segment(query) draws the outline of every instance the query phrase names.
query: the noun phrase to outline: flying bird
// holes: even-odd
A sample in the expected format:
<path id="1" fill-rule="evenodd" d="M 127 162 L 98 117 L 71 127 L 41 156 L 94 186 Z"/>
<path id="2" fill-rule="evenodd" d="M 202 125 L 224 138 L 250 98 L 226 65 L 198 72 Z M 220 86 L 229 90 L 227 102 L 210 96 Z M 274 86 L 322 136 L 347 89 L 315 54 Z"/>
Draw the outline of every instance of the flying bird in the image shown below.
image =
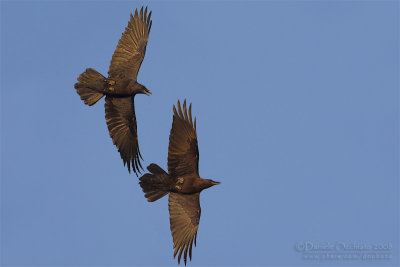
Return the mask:
<path id="1" fill-rule="evenodd" d="M 118 149 L 124 164 L 127 165 L 129 173 L 131 170 L 131 166 L 136 175 L 142 168 L 140 161 L 142 157 L 139 149 L 136 118 L 134 104 L 134 98 L 136 94 L 143 94 L 150 95 L 151 91 L 137 81 L 138 72 L 144 58 L 149 35 L 152 23 L 151 16 L 151 11 L 147 15 L 147 6 L 143 13 L 143 6 L 139 14 L 136 8 L 134 16 L 130 15 L 130 20 L 117 46 L 112 58 L 108 72 L 108 79 L 92 68 L 86 69 L 78 78 L 78 82 L 74 86 L 81 99 L 87 105 L 92 106 L 105 95 L 105 117 L 109 132 L 114 144 Z"/>
<path id="2" fill-rule="evenodd" d="M 189 112 L 186 110 L 186 99 L 183 104 L 183 112 L 179 100 L 177 104 L 177 109 L 173 105 L 173 120 L 172 127 L 169 138 L 168 161 L 168 173 L 154 163 L 150 164 L 147 168 L 150 173 L 147 173 L 142 176 L 139 183 L 148 201 L 153 202 L 169 194 L 170 227 L 172 234 L 174 246 L 174 259 L 178 253 L 178 263 L 180 263 L 182 254 L 186 266 L 188 253 L 191 261 L 193 241 L 196 246 L 197 229 L 198 230 L 201 212 L 199 197 L 201 191 L 205 189 L 221 183 L 208 179 L 200 178 L 198 169 L 199 161 L 199 154 L 196 127 L 196 118 L 192 121 L 191 103 L 189 107 Z"/>

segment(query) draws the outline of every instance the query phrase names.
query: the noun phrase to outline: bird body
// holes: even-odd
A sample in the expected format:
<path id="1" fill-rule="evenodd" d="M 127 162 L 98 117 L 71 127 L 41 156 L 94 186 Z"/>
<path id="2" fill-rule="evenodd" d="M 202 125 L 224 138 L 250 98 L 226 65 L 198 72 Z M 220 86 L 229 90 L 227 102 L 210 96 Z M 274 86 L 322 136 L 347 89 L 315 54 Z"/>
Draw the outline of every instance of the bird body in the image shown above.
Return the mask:
<path id="1" fill-rule="evenodd" d="M 78 78 L 78 82 L 74 86 L 81 99 L 89 106 L 93 105 L 104 96 L 106 96 L 105 106 L 106 120 L 109 132 L 114 144 L 118 149 L 124 164 L 128 166 L 129 173 L 132 165 L 133 171 L 137 174 L 142 168 L 140 161 L 141 156 L 138 142 L 137 125 L 134 107 L 134 98 L 136 94 L 143 94 L 150 95 L 151 93 L 146 87 L 137 82 L 137 75 L 145 55 L 147 43 L 152 23 L 151 19 L 151 12 L 147 15 L 147 6 L 144 12 L 142 7 L 139 14 L 136 8 L 134 16 L 130 15 L 130 20 L 122 36 L 112 57 L 108 74 L 108 79 L 95 70 L 91 68 L 86 69 Z"/>
<path id="2" fill-rule="evenodd" d="M 103 88 L 105 96 L 106 95 L 116 97 L 128 97 L 133 96 L 137 94 L 147 94 L 147 95 L 151 94 L 149 90 L 144 86 L 136 81 L 132 79 L 122 80 L 121 81 L 115 80 L 111 78 L 109 78 L 105 80 L 105 84 Z"/>
<path id="3" fill-rule="evenodd" d="M 204 179 L 199 176 L 200 175 L 187 175 L 183 177 L 178 177 L 175 179 L 170 191 L 172 192 L 186 194 L 200 193 L 201 191 L 214 185 L 215 185 L 212 180 Z"/>
<path id="4" fill-rule="evenodd" d="M 85 83 L 84 86 L 91 89 L 95 94 L 95 92 L 100 93 L 107 96 L 114 97 L 129 97 L 134 96 L 137 94 L 147 94 L 147 95 L 151 94 L 149 90 L 144 86 L 136 81 L 132 79 L 120 80 L 115 80 L 111 78 L 103 78 L 105 79 L 93 80 L 89 80 L 89 82 Z M 78 84 L 76 88 L 81 88 L 82 84 Z M 94 69 L 90 69 L 90 71 L 95 71 Z M 85 70 L 88 71 L 89 69 Z M 92 105 L 95 103 L 91 104 Z"/>
<path id="5" fill-rule="evenodd" d="M 199 157 L 196 127 L 196 119 L 193 123 L 191 112 L 191 104 L 188 112 L 186 108 L 186 100 L 183 105 L 183 113 L 178 100 L 178 111 L 173 107 L 174 113 L 168 152 L 168 173 L 164 171 L 161 167 L 153 163 L 147 167 L 149 173 L 144 174 L 140 179 L 140 184 L 146 197 L 149 202 L 156 201 L 169 193 L 169 205 L 171 232 L 173 237 L 174 247 L 174 257 L 178 254 L 178 263 L 180 263 L 182 254 L 186 265 L 188 252 L 191 260 L 193 242 L 196 244 L 197 231 L 199 224 L 201 212 L 199 196 L 201 191 L 219 183 L 209 179 L 204 179 L 199 176 L 198 169 L 198 161 Z"/>

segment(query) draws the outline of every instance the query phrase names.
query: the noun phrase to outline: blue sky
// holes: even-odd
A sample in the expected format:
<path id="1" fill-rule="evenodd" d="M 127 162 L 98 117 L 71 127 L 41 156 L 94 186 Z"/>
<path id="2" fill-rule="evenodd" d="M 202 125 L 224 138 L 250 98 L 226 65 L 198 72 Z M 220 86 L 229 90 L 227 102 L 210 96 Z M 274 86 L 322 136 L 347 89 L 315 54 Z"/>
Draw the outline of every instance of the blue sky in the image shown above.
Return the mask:
<path id="1" fill-rule="evenodd" d="M 168 140 L 172 119 L 172 106 L 180 98 L 193 103 L 193 112 L 197 117 L 201 175 L 223 183 L 201 193 L 202 215 L 192 265 L 398 265 L 399 258 L 399 1 L 313 1 L 189 2 L 67 1 L 63 2 L 1 1 L 1 264 L 6 265 L 175 265 L 166 197 L 152 204 L 145 200 L 136 176 L 129 174 L 109 136 L 104 117 L 104 99 L 92 107 L 85 106 L 73 88 L 77 76 L 89 66 L 106 75 L 112 55 L 132 11 L 146 3 L 153 11 L 153 24 L 146 55 L 137 79 L 153 92 L 152 96 L 139 95 L 135 100 L 140 146 L 145 166 L 153 162 L 166 169 Z M 390 255 L 388 260 L 305 260 L 301 245 L 336 244 L 376 246 L 380 249 L 365 252 Z"/>

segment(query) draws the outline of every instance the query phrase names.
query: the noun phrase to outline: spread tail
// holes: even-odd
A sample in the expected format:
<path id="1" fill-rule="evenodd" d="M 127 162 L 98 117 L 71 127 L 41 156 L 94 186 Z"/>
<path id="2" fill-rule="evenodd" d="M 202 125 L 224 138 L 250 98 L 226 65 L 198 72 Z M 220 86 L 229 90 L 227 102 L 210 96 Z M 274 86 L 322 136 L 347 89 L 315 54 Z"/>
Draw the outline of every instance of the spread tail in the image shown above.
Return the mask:
<path id="1" fill-rule="evenodd" d="M 139 183 L 142 189 L 145 194 L 145 196 L 150 203 L 157 200 L 169 193 L 170 186 L 172 182 L 172 180 L 166 172 L 162 168 L 155 164 L 150 164 L 147 168 L 150 173 L 147 173 L 140 177 L 140 181 Z"/>
<path id="2" fill-rule="evenodd" d="M 78 78 L 78 82 L 74 86 L 81 99 L 86 104 L 90 106 L 94 104 L 105 95 L 99 91 L 103 90 L 105 77 L 95 70 L 91 68 L 87 68 Z"/>

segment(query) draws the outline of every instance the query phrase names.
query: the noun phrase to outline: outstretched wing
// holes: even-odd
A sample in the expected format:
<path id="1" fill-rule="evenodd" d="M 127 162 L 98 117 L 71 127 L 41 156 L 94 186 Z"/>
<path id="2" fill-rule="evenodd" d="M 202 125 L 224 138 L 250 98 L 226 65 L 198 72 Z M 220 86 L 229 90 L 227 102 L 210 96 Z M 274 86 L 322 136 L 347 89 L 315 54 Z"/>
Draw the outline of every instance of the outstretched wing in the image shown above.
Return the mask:
<path id="1" fill-rule="evenodd" d="M 141 156 L 139 149 L 137 131 L 137 127 L 134 106 L 134 97 L 113 97 L 107 96 L 105 103 L 105 116 L 110 135 L 120 154 L 125 166 L 127 164 L 130 173 L 131 166 L 136 175 L 142 168 L 140 161 Z"/>
<path id="2" fill-rule="evenodd" d="M 110 78 L 123 80 L 128 79 L 136 80 L 139 69 L 145 55 L 147 42 L 151 27 L 152 21 L 150 20 L 151 16 L 151 11 L 147 16 L 147 6 L 144 12 L 142 6 L 139 16 L 136 8 L 134 16 L 130 15 L 130 20 L 121 38 L 113 55 L 108 73 Z"/>
<path id="3" fill-rule="evenodd" d="M 201 212 L 199 197 L 200 193 L 190 194 L 181 194 L 170 192 L 169 198 L 170 226 L 174 244 L 174 259 L 179 251 L 178 260 L 179 265 L 181 257 L 183 253 L 185 265 L 186 265 L 188 251 L 190 260 L 192 256 L 192 249 L 193 241 L 196 247 L 197 230 L 198 230 Z"/>
<path id="4" fill-rule="evenodd" d="M 175 178 L 187 175 L 187 174 L 198 173 L 198 165 L 199 155 L 197 138 L 196 127 L 196 118 L 193 123 L 191 111 L 191 103 L 189 107 L 189 112 L 187 112 L 186 105 L 186 100 L 184 101 L 183 108 L 183 113 L 178 99 L 178 112 L 174 106 L 173 108 L 174 111 L 172 128 L 170 134 L 169 140 L 168 163 L 168 170 L 170 175 Z"/>

